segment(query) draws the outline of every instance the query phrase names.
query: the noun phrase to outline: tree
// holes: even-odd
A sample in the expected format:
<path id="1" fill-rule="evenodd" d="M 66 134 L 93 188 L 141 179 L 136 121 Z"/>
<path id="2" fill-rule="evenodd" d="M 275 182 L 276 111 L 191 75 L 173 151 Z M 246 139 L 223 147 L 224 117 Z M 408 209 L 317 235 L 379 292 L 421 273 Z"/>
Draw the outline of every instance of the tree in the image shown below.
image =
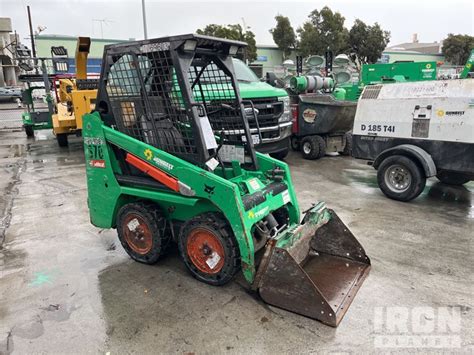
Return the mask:
<path id="1" fill-rule="evenodd" d="M 351 54 L 349 55 L 359 69 L 362 64 L 373 63 L 377 62 L 381 56 L 383 51 L 386 47 L 390 39 L 390 32 L 382 30 L 382 29 L 378 23 L 376 23 L 372 26 L 367 25 L 362 21 L 357 18 L 349 32 L 349 43 Z"/>
<path id="2" fill-rule="evenodd" d="M 277 23 L 275 27 L 270 30 L 270 32 L 272 35 L 274 42 L 283 53 L 284 60 L 288 58 L 291 54 L 292 49 L 294 49 L 296 45 L 296 35 L 294 30 L 290 22 L 289 18 L 281 15 L 276 15 L 275 19 Z"/>
<path id="3" fill-rule="evenodd" d="M 338 12 L 333 12 L 329 7 L 325 6 L 320 11 L 316 10 L 312 11 L 309 16 L 309 20 L 302 25 L 297 31 L 300 37 L 299 48 L 303 56 L 314 55 L 323 55 L 328 48 L 334 52 L 334 55 L 345 52 L 348 48 L 348 32 L 344 25 L 345 18 Z"/>
<path id="4" fill-rule="evenodd" d="M 454 65 L 464 65 L 468 59 L 469 56 L 472 49 L 474 49 L 474 37 L 467 35 L 460 35 L 448 34 L 448 36 L 443 42 L 442 52 L 445 57 L 446 61 Z"/>
<path id="5" fill-rule="evenodd" d="M 243 52 L 239 52 L 237 55 L 241 60 L 252 62 L 257 59 L 257 50 L 256 46 L 255 35 L 252 31 L 248 30 L 244 31 L 240 24 L 228 25 L 224 26 L 215 24 L 211 24 L 202 29 L 198 29 L 196 32 L 199 34 L 223 38 L 240 41 L 246 42 L 248 45 Z"/>

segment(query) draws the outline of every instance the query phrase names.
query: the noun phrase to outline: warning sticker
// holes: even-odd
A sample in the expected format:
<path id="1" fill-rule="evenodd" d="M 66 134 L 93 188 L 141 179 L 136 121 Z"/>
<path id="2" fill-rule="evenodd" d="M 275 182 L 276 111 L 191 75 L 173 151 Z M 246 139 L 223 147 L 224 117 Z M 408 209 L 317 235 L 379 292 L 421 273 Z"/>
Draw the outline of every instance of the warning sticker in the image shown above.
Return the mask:
<path id="1" fill-rule="evenodd" d="M 221 258 L 216 252 L 213 252 L 211 256 L 211 257 L 206 260 L 206 264 L 212 269 L 214 269 L 217 265 L 219 262 Z"/>
<path id="2" fill-rule="evenodd" d="M 89 163 L 91 167 L 98 168 L 105 168 L 105 160 L 90 160 L 90 162 Z"/>
<path id="3" fill-rule="evenodd" d="M 258 179 L 254 178 L 248 181 L 249 184 L 253 190 L 258 190 L 260 188 L 260 184 Z"/>
<path id="4" fill-rule="evenodd" d="M 223 161 L 228 162 L 237 161 L 241 163 L 245 163 L 245 155 L 244 148 L 239 146 L 230 145 L 226 145 L 224 144 L 219 151 L 219 156 Z"/>
<path id="5" fill-rule="evenodd" d="M 283 203 L 286 204 L 288 204 L 286 203 L 290 202 L 290 199 L 289 192 L 290 191 L 286 190 L 282 193 Z"/>
<path id="6" fill-rule="evenodd" d="M 136 219 L 138 218 L 135 218 L 133 219 L 129 222 L 128 222 L 127 226 L 130 231 L 135 231 L 136 229 L 140 224 L 138 220 Z"/>

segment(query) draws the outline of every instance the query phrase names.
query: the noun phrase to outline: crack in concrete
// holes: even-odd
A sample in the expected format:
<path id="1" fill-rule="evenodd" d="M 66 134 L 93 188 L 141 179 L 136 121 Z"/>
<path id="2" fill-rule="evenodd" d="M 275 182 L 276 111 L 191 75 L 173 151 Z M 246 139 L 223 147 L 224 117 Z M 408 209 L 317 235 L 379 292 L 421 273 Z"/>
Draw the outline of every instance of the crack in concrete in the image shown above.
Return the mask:
<path id="1" fill-rule="evenodd" d="M 18 189 L 17 187 L 21 180 L 20 178 L 23 171 L 26 166 L 26 159 L 22 158 L 17 162 L 12 165 L 13 169 L 13 173 L 12 180 L 8 185 L 4 192 L 5 206 L 4 210 L 1 215 L 0 222 L 0 250 L 2 246 L 5 239 L 6 232 L 10 224 L 12 216 L 12 212 L 13 204 L 15 198 L 18 194 Z"/>
<path id="2" fill-rule="evenodd" d="M 13 328 L 11 328 L 7 335 L 5 339 L 5 343 L 0 343 L 0 355 L 8 355 L 12 353 L 14 349 L 13 338 Z"/>

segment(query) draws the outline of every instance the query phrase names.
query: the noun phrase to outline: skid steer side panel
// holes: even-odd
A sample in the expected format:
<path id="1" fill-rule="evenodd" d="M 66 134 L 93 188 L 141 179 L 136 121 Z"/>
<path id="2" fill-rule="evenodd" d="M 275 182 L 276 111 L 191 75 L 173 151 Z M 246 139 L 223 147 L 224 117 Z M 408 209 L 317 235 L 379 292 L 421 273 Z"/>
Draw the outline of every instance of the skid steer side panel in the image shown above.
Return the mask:
<path id="1" fill-rule="evenodd" d="M 332 210 L 315 208 L 305 215 L 304 223 L 291 232 L 291 238 L 283 238 L 286 242 L 269 243 L 266 253 L 267 259 L 262 261 L 258 274 L 261 278 L 258 284 L 259 293 L 263 300 L 270 304 L 320 321 L 331 326 L 337 326 L 346 312 L 370 269 L 370 261 L 362 247 L 343 223 Z"/>
<path id="2" fill-rule="evenodd" d="M 255 273 L 253 238 L 250 231 L 251 224 L 247 225 L 244 215 L 244 209 L 237 185 L 174 156 L 108 127 L 104 125 L 99 113 L 84 115 L 84 127 L 83 131 L 86 156 L 86 163 L 88 190 L 88 201 L 91 221 L 95 226 L 103 228 L 114 228 L 116 214 L 119 208 L 125 203 L 134 199 L 149 199 L 170 207 L 176 214 L 170 218 L 183 219 L 190 219 L 190 212 L 201 213 L 205 211 L 221 211 L 226 217 L 234 232 L 239 246 L 243 273 L 248 282 L 252 283 Z M 194 193 L 193 197 L 185 196 L 175 193 L 160 192 L 120 185 L 117 181 L 115 174 L 120 174 L 118 165 L 114 163 L 115 156 L 110 147 L 114 145 L 148 162 L 153 166 L 161 169 L 191 188 Z M 215 207 L 209 209 L 209 203 Z M 184 213 L 179 212 L 185 209 Z"/>
<path id="3" fill-rule="evenodd" d="M 88 189 L 88 203 L 91 222 L 94 225 L 101 228 L 110 228 L 114 226 L 115 220 L 115 215 L 121 194 L 121 189 L 114 176 L 113 166 L 111 162 L 113 158 L 113 154 L 108 148 L 102 127 L 102 122 L 98 113 L 86 114 L 84 118 L 87 123 L 83 132 L 83 138 L 86 163 L 86 173 Z"/>

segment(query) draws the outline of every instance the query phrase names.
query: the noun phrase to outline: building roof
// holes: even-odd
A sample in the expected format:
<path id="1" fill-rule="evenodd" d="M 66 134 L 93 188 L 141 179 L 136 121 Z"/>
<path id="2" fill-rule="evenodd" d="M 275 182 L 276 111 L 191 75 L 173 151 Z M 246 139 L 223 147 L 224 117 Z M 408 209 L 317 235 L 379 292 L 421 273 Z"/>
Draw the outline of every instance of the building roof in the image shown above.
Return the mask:
<path id="1" fill-rule="evenodd" d="M 49 34 L 41 34 L 35 36 L 35 39 L 46 40 L 71 40 L 75 42 L 77 41 L 78 36 L 63 35 Z M 129 40 L 136 40 L 132 38 L 128 39 L 116 39 L 96 38 L 92 38 L 91 36 L 91 41 L 98 42 L 104 42 L 111 43 L 123 42 Z"/>
<path id="2" fill-rule="evenodd" d="M 406 42 L 408 43 L 404 43 L 392 46 L 386 48 L 386 51 L 408 51 L 417 53 L 430 54 L 437 54 L 441 53 L 441 49 L 442 43 L 438 42 L 424 43 L 410 42 Z"/>

